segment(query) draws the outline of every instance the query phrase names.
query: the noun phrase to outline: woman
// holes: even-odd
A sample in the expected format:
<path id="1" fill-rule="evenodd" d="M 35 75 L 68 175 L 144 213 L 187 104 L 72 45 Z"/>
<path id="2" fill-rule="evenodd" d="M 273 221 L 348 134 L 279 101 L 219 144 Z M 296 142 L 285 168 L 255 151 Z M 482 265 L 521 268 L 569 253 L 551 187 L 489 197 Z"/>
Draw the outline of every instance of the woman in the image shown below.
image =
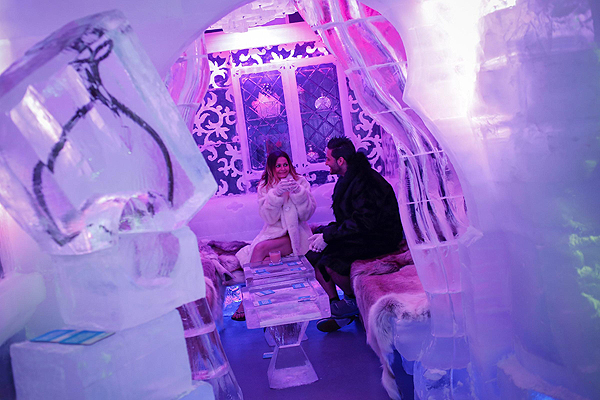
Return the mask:
<path id="1" fill-rule="evenodd" d="M 293 254 L 297 256 L 304 255 L 308 250 L 309 245 L 308 240 L 312 233 L 306 221 L 313 215 L 316 207 L 316 202 L 310 191 L 310 186 L 307 180 L 298 174 L 292 164 L 289 156 L 285 151 L 277 150 L 267 156 L 267 165 L 257 188 L 259 207 L 259 214 L 265 223 L 262 229 L 250 245 L 241 249 L 236 255 L 242 265 L 251 262 L 261 261 L 268 258 L 270 252 L 280 251 L 282 256 Z M 244 320 L 245 318 L 242 304 L 231 318 L 235 320 Z"/>

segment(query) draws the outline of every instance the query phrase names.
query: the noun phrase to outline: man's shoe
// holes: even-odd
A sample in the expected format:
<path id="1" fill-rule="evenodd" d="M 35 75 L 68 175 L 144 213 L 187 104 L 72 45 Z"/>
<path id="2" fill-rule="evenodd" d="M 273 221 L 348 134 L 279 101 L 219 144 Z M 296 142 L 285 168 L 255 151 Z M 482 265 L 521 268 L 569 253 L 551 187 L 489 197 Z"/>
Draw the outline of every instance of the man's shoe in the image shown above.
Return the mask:
<path id="1" fill-rule="evenodd" d="M 355 318 L 343 318 L 339 319 L 331 317 L 328 318 L 325 318 L 318 321 L 316 326 L 319 331 L 328 333 L 336 331 L 340 329 L 344 326 L 349 325 Z"/>
<path id="2" fill-rule="evenodd" d="M 331 304 L 331 313 L 333 317 L 342 318 L 346 318 L 355 316 L 359 314 L 359 310 L 355 299 L 345 298 L 343 300 Z"/>

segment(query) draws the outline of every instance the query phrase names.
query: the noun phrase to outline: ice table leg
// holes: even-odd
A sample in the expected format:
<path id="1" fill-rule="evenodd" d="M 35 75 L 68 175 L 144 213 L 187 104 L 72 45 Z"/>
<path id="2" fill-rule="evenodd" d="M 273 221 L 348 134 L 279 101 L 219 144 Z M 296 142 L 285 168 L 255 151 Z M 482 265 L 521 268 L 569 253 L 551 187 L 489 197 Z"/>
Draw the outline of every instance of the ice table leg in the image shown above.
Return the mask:
<path id="1" fill-rule="evenodd" d="M 268 368 L 268 375 L 270 387 L 274 389 L 279 389 L 308 384 L 318 380 L 316 373 L 301 345 L 301 340 L 308 325 L 308 321 L 302 322 L 269 327 L 267 329 L 274 339 L 276 344 L 273 355 Z"/>
<path id="2" fill-rule="evenodd" d="M 276 346 L 276 344 L 274 339 L 270 331 L 265 328 L 265 339 L 268 345 L 272 347 Z M 302 341 L 304 341 L 309 340 L 305 332 L 302 337 Z"/>

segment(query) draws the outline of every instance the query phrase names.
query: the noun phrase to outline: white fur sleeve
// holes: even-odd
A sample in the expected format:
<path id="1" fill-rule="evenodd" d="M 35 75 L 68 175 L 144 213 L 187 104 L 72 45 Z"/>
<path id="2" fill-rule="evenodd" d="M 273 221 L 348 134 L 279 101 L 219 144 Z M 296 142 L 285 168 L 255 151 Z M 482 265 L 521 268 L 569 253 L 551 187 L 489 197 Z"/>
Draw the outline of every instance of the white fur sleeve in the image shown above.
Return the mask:
<path id="1" fill-rule="evenodd" d="M 301 189 L 296 193 L 290 193 L 290 197 L 291 201 L 295 204 L 298 213 L 298 217 L 300 221 L 306 221 L 314 214 L 316 207 L 316 202 L 310 190 L 310 185 L 304 177 L 300 177 L 297 181 Z"/>
<path id="2" fill-rule="evenodd" d="M 283 197 L 277 195 L 274 189 L 268 189 L 259 184 L 258 190 L 259 214 L 261 217 L 267 224 L 272 225 L 281 219 L 282 207 L 284 201 Z"/>

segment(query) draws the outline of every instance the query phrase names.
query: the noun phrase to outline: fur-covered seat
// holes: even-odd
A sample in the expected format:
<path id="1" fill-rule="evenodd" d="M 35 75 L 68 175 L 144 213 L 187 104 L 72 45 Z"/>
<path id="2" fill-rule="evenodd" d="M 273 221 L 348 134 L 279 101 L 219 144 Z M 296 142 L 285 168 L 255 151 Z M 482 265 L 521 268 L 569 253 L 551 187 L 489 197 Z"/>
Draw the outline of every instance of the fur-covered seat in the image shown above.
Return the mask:
<path id="1" fill-rule="evenodd" d="M 212 312 L 215 321 L 222 321 L 223 306 L 225 287 L 231 285 L 244 283 L 244 277 L 242 269 L 236 256 L 235 255 L 239 249 L 249 244 L 248 242 L 238 241 L 218 241 L 198 240 L 199 250 L 206 283 L 206 296 Z"/>
<path id="2" fill-rule="evenodd" d="M 420 351 L 419 336 L 424 339 L 426 335 L 421 335 L 424 326 L 428 327 L 430 316 L 428 300 L 419 279 L 408 248 L 405 246 L 401 251 L 374 259 L 356 261 L 352 264 L 351 277 L 358 304 L 367 335 L 367 341 L 378 356 L 383 366 L 382 383 L 391 398 L 400 400 L 401 396 L 396 385 L 394 374 L 391 367 L 395 346 L 402 355 L 403 347 L 417 353 Z"/>

